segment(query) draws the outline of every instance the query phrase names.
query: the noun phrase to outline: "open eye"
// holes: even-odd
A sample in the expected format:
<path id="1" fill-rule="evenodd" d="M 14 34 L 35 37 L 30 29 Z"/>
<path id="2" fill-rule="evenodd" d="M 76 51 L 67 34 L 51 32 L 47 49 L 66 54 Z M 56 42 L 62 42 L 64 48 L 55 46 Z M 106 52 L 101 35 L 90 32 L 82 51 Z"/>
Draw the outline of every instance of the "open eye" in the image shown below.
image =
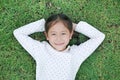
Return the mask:
<path id="1" fill-rule="evenodd" d="M 66 35 L 66 33 L 62 33 L 62 35 Z"/>
<path id="2" fill-rule="evenodd" d="M 50 34 L 53 35 L 57 35 L 54 33 Z"/>

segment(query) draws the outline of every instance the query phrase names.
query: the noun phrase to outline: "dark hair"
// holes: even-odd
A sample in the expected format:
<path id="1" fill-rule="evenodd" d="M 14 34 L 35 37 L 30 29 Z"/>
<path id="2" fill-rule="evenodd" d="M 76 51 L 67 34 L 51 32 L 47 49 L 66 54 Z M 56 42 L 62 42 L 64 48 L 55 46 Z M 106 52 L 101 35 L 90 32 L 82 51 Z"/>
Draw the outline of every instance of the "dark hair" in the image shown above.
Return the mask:
<path id="1" fill-rule="evenodd" d="M 70 32 L 72 32 L 73 28 L 72 22 L 70 18 L 64 14 L 60 13 L 62 14 L 54 14 L 49 17 L 46 21 L 45 26 L 45 30 L 47 34 L 49 30 L 54 24 L 55 24 L 60 21 L 61 21 Z"/>
<path id="2" fill-rule="evenodd" d="M 60 21 L 61 21 L 70 32 L 72 32 L 73 28 L 73 25 L 71 19 L 69 17 L 62 13 L 58 14 L 54 14 L 49 17 L 48 18 L 46 21 L 45 26 L 45 30 L 47 34 L 49 30 L 54 24 L 55 24 Z M 79 45 L 80 44 L 79 35 L 77 32 L 74 32 L 73 36 L 73 40 L 74 39 L 76 40 L 75 44 Z M 72 45 L 71 43 L 70 45 Z M 71 42 L 72 42 L 72 41 L 71 40 Z M 73 41 L 73 42 L 74 42 L 75 41 Z"/>

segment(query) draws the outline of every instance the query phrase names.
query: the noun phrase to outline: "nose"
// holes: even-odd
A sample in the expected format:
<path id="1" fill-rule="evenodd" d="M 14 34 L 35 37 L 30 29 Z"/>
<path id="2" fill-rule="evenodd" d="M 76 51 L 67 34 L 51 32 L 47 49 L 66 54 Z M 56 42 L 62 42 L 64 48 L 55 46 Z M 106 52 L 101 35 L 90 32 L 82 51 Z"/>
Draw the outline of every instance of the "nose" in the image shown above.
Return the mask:
<path id="1" fill-rule="evenodd" d="M 56 37 L 56 41 L 59 41 L 59 43 L 62 39 L 61 35 L 59 35 Z"/>

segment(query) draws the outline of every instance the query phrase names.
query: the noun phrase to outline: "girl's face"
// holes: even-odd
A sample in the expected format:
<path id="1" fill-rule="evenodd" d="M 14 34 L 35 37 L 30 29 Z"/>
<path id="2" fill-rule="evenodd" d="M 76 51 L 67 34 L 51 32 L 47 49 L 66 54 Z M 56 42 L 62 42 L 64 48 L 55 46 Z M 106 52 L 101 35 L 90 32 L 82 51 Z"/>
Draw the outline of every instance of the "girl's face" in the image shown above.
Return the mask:
<path id="1" fill-rule="evenodd" d="M 46 34 L 46 38 L 49 42 L 53 48 L 59 51 L 62 51 L 66 49 L 66 47 L 68 44 L 73 34 L 73 31 L 71 32 L 68 30 L 62 22 L 58 22 L 50 28 L 48 32 L 49 33 L 44 33 Z"/>

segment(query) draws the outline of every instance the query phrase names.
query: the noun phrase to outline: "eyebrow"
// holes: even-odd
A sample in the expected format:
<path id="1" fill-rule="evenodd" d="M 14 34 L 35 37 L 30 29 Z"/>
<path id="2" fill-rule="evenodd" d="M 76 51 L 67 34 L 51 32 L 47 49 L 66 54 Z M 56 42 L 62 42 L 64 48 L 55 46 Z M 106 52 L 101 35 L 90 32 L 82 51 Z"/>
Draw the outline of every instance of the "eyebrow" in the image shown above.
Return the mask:
<path id="1" fill-rule="evenodd" d="M 58 32 L 56 31 L 49 31 L 52 32 Z M 68 32 L 66 31 L 60 31 L 63 32 Z"/>

